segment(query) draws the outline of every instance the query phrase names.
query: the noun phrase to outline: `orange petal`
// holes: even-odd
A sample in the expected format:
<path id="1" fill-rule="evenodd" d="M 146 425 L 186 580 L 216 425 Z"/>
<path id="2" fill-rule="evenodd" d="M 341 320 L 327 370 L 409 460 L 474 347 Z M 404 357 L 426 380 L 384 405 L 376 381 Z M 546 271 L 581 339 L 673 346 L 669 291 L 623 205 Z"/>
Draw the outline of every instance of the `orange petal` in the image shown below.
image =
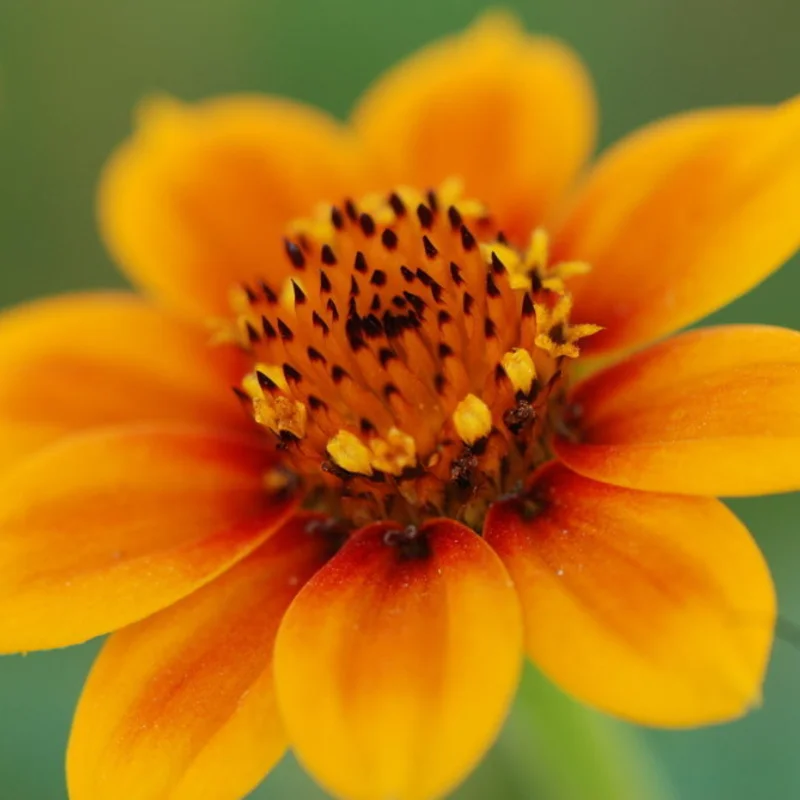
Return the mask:
<path id="1" fill-rule="evenodd" d="M 239 428 L 250 424 L 229 388 L 239 382 L 246 369 L 240 353 L 231 347 L 210 347 L 207 332 L 171 318 L 129 294 L 98 293 L 58 297 L 21 306 L 0 316 L 0 468 L 65 434 L 91 427 L 130 422 L 170 420 Z"/>
<path id="2" fill-rule="evenodd" d="M 377 524 L 363 530 L 307 584 L 287 612 L 276 643 L 275 668 L 279 702 L 293 748 L 310 772 L 333 794 L 353 800 L 420 800 L 441 796 L 463 778 L 491 744 L 503 720 L 517 684 L 521 660 L 521 622 L 513 589 L 503 566 L 479 536 L 457 523 L 440 519 L 423 525 L 414 540 L 402 542 L 404 531 L 393 524 Z"/>
<path id="3" fill-rule="evenodd" d="M 580 442 L 557 439 L 554 445 L 557 456 L 576 472 L 598 480 L 639 489 L 710 495 L 751 495 L 800 489 L 800 332 L 763 326 L 727 326 L 690 332 L 657 345 L 595 375 L 575 387 L 569 401 L 580 410 Z"/>
<path id="4" fill-rule="evenodd" d="M 574 52 L 554 40 L 526 35 L 512 17 L 494 11 L 484 16 L 466 32 L 431 45 L 390 71 L 371 88 L 354 113 L 354 125 L 375 157 L 393 181 L 425 187 L 434 186 L 453 175 L 463 178 L 467 195 L 487 204 L 505 232 L 523 242 L 574 178 L 593 146 L 596 123 L 595 101 L 590 79 Z"/>
<path id="5" fill-rule="evenodd" d="M 512 500 L 494 505 L 486 521 L 485 535 L 511 572 L 523 604 L 528 655 L 557 684 L 584 702 L 632 721 L 661 726 L 691 726 L 722 721 L 738 716 L 757 704 L 773 637 L 776 609 L 773 585 L 764 559 L 744 526 L 715 499 L 639 492 L 590 481 L 555 463 L 541 471 L 531 490 L 530 500 Z"/>
<path id="6" fill-rule="evenodd" d="M 284 100 L 241 96 L 188 105 L 165 99 L 149 102 L 141 112 L 137 132 L 115 153 L 104 173 L 100 189 L 100 218 L 102 230 L 112 254 L 133 280 L 180 310 L 204 315 L 227 313 L 229 292 L 236 283 L 262 278 L 279 284 L 289 265 L 281 243 L 287 223 L 294 218 L 309 216 L 318 202 L 337 201 L 345 194 L 362 191 L 360 168 L 349 138 L 335 121 L 321 113 Z"/>
<path id="7" fill-rule="evenodd" d="M 562 230 L 555 237 L 554 258 L 578 258 L 594 265 L 591 273 L 574 279 L 575 321 L 602 324 L 607 330 L 586 341 L 584 350 L 594 352 L 642 344 L 695 321 L 749 290 L 787 260 L 800 246 L 800 101 L 796 100 L 774 108 L 724 109 L 681 115 L 650 126 L 622 141 L 602 158 L 587 179 Z"/>
<path id="8" fill-rule="evenodd" d="M 262 542 L 291 511 L 291 503 L 268 497 L 262 486 L 264 471 L 270 467 L 270 456 L 254 443 L 202 431 L 148 427 L 102 430 L 73 437 L 40 452 L 3 474 L 0 484 L 0 652 L 50 648 L 76 643 L 134 622 L 178 600 L 215 577 Z"/>
<path id="9" fill-rule="evenodd" d="M 123 795 L 128 800 L 238 800 L 246 795 L 275 763 L 287 746 L 273 688 L 272 651 L 279 622 L 297 591 L 324 562 L 329 550 L 324 538 L 306 532 L 311 519 L 306 515 L 290 520 L 260 548 L 216 580 L 170 608 L 111 636 L 93 667 L 75 716 L 67 762 L 71 800 L 115 800 Z"/>

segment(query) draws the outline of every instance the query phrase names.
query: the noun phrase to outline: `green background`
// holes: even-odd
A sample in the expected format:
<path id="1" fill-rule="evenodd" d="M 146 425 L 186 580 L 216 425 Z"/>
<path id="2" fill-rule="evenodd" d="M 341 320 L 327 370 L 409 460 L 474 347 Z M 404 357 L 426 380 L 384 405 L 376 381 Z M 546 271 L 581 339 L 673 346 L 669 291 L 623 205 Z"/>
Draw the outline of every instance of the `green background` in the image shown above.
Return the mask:
<path id="1" fill-rule="evenodd" d="M 161 89 L 186 99 L 242 90 L 277 92 L 312 102 L 344 116 L 361 89 L 382 69 L 430 39 L 465 26 L 485 4 L 474 0 L 116 0 L 0 0 L 0 306 L 67 289 L 122 284 L 98 240 L 94 225 L 93 190 L 104 158 L 129 130 L 131 106 L 144 94 Z M 777 641 L 763 707 L 742 721 L 718 728 L 682 733 L 648 731 L 605 721 L 566 702 L 529 674 L 525 695 L 494 752 L 458 794 L 458 798 L 638 798 L 639 792 L 614 782 L 632 772 L 661 775 L 679 800 L 718 798 L 775 800 L 800 797 L 800 645 Z M 581 52 L 594 74 L 602 107 L 601 145 L 649 120 L 687 107 L 716 104 L 778 101 L 800 91 L 800 2 L 791 0 L 523 0 L 510 4 L 531 28 L 561 36 Z M 63 652 L 0 658 L 0 797 L 9 800 L 59 800 L 64 797 L 62 759 L 72 708 L 96 644 Z M 800 539 L 796 531 L 800 505 L 797 495 L 732 502 L 765 550 L 777 581 L 784 620 L 800 622 Z M 718 315 L 714 321 L 760 321 L 800 328 L 800 263 L 796 258 L 783 271 Z M 317 798 L 321 795 L 289 760 L 257 791 L 257 798 Z M 645 749 L 633 763 L 631 755 L 608 755 L 622 737 Z M 791 640 L 791 625 L 780 631 Z"/>

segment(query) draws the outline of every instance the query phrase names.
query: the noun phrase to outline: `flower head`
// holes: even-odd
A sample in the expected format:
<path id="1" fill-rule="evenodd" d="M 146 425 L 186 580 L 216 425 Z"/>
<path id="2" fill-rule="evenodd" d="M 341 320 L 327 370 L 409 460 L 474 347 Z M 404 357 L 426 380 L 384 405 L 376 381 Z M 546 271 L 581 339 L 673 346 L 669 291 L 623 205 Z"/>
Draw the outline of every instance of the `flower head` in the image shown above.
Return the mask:
<path id="1" fill-rule="evenodd" d="M 401 64 L 368 92 L 347 127 L 290 102 L 249 96 L 186 106 L 162 98 L 143 107 L 136 134 L 112 157 L 100 193 L 101 226 L 113 255 L 156 302 L 118 294 L 75 295 L 15 309 L 0 320 L 0 490 L 0 649 L 5 652 L 63 646 L 111 632 L 78 706 L 67 759 L 71 800 L 124 798 L 128 786 L 141 798 L 243 798 L 289 746 L 326 789 L 343 798 L 425 800 L 443 795 L 464 777 L 492 742 L 516 689 L 523 652 L 567 692 L 601 709 L 648 725 L 689 726 L 733 718 L 757 703 L 774 630 L 775 597 L 768 569 L 747 531 L 714 496 L 755 494 L 800 488 L 800 333 L 761 326 L 727 326 L 667 336 L 741 294 L 780 265 L 800 244 L 800 106 L 729 109 L 680 116 L 648 127 L 612 148 L 572 187 L 592 144 L 594 106 L 589 82 L 575 56 L 555 42 L 527 36 L 505 17 L 493 16 Z M 604 355 L 611 365 L 592 369 L 594 355 Z"/>

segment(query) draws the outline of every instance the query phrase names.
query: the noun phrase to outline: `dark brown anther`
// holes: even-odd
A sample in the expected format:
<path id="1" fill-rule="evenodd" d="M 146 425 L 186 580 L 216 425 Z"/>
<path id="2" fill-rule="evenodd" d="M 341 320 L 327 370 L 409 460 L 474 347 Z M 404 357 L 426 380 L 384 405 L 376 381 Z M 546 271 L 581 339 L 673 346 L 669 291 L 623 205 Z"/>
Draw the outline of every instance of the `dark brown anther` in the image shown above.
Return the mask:
<path id="1" fill-rule="evenodd" d="M 278 390 L 278 385 L 264 373 L 260 370 L 256 370 L 256 375 L 258 383 L 262 390 L 272 392 Z"/>
<path id="2" fill-rule="evenodd" d="M 495 382 L 498 384 L 502 383 L 506 378 L 507 374 L 502 364 L 498 363 L 495 367 L 494 376 Z"/>
<path id="3" fill-rule="evenodd" d="M 384 348 L 380 348 L 378 355 L 380 363 L 383 368 L 386 368 L 387 364 L 392 360 L 398 358 L 397 352 L 392 349 L 387 347 L 382 347 Z"/>
<path id="4" fill-rule="evenodd" d="M 454 262 L 450 262 L 450 274 L 453 281 L 456 286 L 461 285 L 464 281 L 460 267 Z"/>
<path id="5" fill-rule="evenodd" d="M 373 218 L 368 213 L 362 213 L 359 218 L 359 224 L 361 229 L 365 236 L 370 237 L 374 235 L 376 228 Z"/>
<path id="6" fill-rule="evenodd" d="M 390 382 L 385 384 L 382 390 L 384 397 L 388 400 L 392 395 L 396 395 L 401 396 L 400 392 L 396 385 Z"/>
<path id="7" fill-rule="evenodd" d="M 398 295 L 392 296 L 392 304 L 399 309 L 403 309 L 407 307 L 408 304 L 404 297 Z"/>
<path id="8" fill-rule="evenodd" d="M 465 251 L 468 252 L 472 251 L 476 246 L 476 241 L 473 235 L 463 223 L 460 229 L 462 246 Z"/>
<path id="9" fill-rule="evenodd" d="M 335 303 L 332 298 L 329 298 L 326 304 L 326 308 L 331 315 L 333 322 L 337 322 L 340 316 L 338 309 Z"/>
<path id="10" fill-rule="evenodd" d="M 371 313 L 362 318 L 362 325 L 364 333 L 368 338 L 373 339 L 377 338 L 384 333 L 382 324 L 379 318 L 375 314 Z"/>
<path id="11" fill-rule="evenodd" d="M 439 372 L 435 374 L 434 379 L 434 386 L 437 393 L 441 395 L 443 393 L 447 383 L 447 380 L 444 374 Z"/>
<path id="12" fill-rule="evenodd" d="M 322 331 L 323 335 L 327 336 L 329 332 L 329 327 L 327 324 L 315 310 L 312 314 L 312 323 L 315 327 L 319 327 Z"/>
<path id="13" fill-rule="evenodd" d="M 345 212 L 350 219 L 354 222 L 358 221 L 358 212 L 354 203 L 353 200 L 348 198 L 345 202 L 344 205 Z"/>
<path id="14" fill-rule="evenodd" d="M 316 411 L 322 409 L 327 411 L 327 404 L 321 399 L 314 395 L 308 395 L 307 400 L 308 404 L 312 411 Z"/>
<path id="15" fill-rule="evenodd" d="M 441 360 L 445 359 L 454 355 L 454 351 L 448 344 L 444 343 L 440 343 L 438 347 L 438 355 Z"/>
<path id="16" fill-rule="evenodd" d="M 404 295 L 417 314 L 422 315 L 426 306 L 425 301 L 419 295 L 405 290 Z"/>
<path id="17" fill-rule="evenodd" d="M 302 379 L 301 373 L 288 363 L 284 363 L 282 367 L 284 376 L 287 382 L 299 383 Z"/>
<path id="18" fill-rule="evenodd" d="M 338 385 L 345 377 L 349 377 L 348 373 L 345 369 L 338 365 L 333 365 L 331 372 L 331 376 L 334 383 Z"/>
<path id="19" fill-rule="evenodd" d="M 502 275 L 506 272 L 506 268 L 500 259 L 494 251 L 492 251 L 491 258 L 491 263 L 493 271 L 498 275 Z"/>
<path id="20" fill-rule="evenodd" d="M 307 299 L 305 294 L 300 286 L 296 281 L 292 280 L 291 283 L 292 285 L 295 303 L 297 305 L 302 305 L 306 303 Z"/>
<path id="21" fill-rule="evenodd" d="M 328 276 L 326 272 L 320 269 L 320 291 L 323 293 L 330 293 L 332 290 L 332 285 Z"/>
<path id="22" fill-rule="evenodd" d="M 355 277 L 351 275 L 350 297 L 356 297 L 360 295 L 360 288 L 358 283 Z"/>
<path id="23" fill-rule="evenodd" d="M 484 323 L 484 334 L 487 339 L 496 337 L 497 332 L 497 327 L 495 322 L 491 318 L 487 317 Z"/>
<path id="24" fill-rule="evenodd" d="M 330 217 L 332 225 L 338 230 L 342 230 L 344 226 L 344 218 L 342 213 L 340 209 L 335 206 L 331 208 L 331 213 Z"/>
<path id="25" fill-rule="evenodd" d="M 531 290 L 534 294 L 540 292 L 543 288 L 542 280 L 537 270 L 534 269 L 529 272 Z"/>
<path id="26" fill-rule="evenodd" d="M 494 278 L 491 272 L 487 272 L 486 277 L 486 287 L 487 295 L 492 298 L 496 298 L 502 295 L 494 280 Z"/>
<path id="27" fill-rule="evenodd" d="M 452 317 L 448 311 L 444 310 L 439 310 L 437 317 L 437 321 L 440 328 L 446 324 L 452 321 Z"/>
<path id="28" fill-rule="evenodd" d="M 394 192 L 389 195 L 388 201 L 390 206 L 397 217 L 399 218 L 404 216 L 406 212 L 406 208 L 400 196 Z"/>
<path id="29" fill-rule="evenodd" d="M 362 332 L 362 324 L 359 316 L 350 316 L 345 325 L 345 332 L 350 346 L 354 353 L 366 347 Z"/>
<path id="30" fill-rule="evenodd" d="M 374 433 L 376 429 L 373 423 L 369 419 L 362 417 L 359 422 L 359 428 L 362 434 L 367 435 Z"/>
<path id="31" fill-rule="evenodd" d="M 429 189 L 426 194 L 426 198 L 429 206 L 431 210 L 435 213 L 438 211 L 439 204 L 437 195 L 433 189 Z"/>
<path id="32" fill-rule="evenodd" d="M 409 283 L 413 282 L 415 278 L 415 273 L 403 264 L 400 268 L 401 274 L 405 281 Z"/>
<path id="33" fill-rule="evenodd" d="M 558 323 L 550 329 L 549 336 L 552 341 L 558 345 L 562 345 L 566 343 L 567 339 L 566 339 L 564 327 L 562 323 Z"/>
<path id="34" fill-rule="evenodd" d="M 290 261 L 294 267 L 301 269 L 305 267 L 306 261 L 302 251 L 297 244 L 288 239 L 284 239 L 284 243 L 285 251 Z"/>
<path id="35" fill-rule="evenodd" d="M 265 315 L 261 319 L 262 323 L 262 327 L 265 335 L 268 339 L 273 340 L 277 338 L 278 334 L 275 328 Z"/>
<path id="36" fill-rule="evenodd" d="M 370 281 L 372 285 L 380 287 L 385 285 L 387 281 L 387 275 L 383 270 L 377 269 L 373 272 Z"/>
<path id="37" fill-rule="evenodd" d="M 280 318 L 277 321 L 278 330 L 283 341 L 292 341 L 294 337 L 294 333 Z"/>
<path id="38" fill-rule="evenodd" d="M 424 286 L 429 287 L 433 284 L 433 278 L 426 272 L 421 268 L 417 268 L 416 272 L 416 276 Z"/>
<path id="39" fill-rule="evenodd" d="M 245 324 L 246 331 L 251 344 L 254 344 L 260 341 L 260 335 L 257 329 L 248 321 Z"/>
<path id="40" fill-rule="evenodd" d="M 259 281 L 259 287 L 264 297 L 268 304 L 273 305 L 278 302 L 278 296 L 269 286 L 265 281 Z"/>
<path id="41" fill-rule="evenodd" d="M 438 254 L 438 250 L 426 235 L 422 237 L 422 239 L 424 248 L 426 256 L 431 259 L 435 258 Z"/>
<path id="42" fill-rule="evenodd" d="M 430 541 L 425 531 L 413 525 L 409 525 L 402 529 L 392 529 L 385 531 L 383 539 L 384 544 L 397 550 L 398 557 L 401 561 L 425 559 L 430 557 L 431 553 Z"/>
<path id="43" fill-rule="evenodd" d="M 242 284 L 242 288 L 246 295 L 247 299 L 249 303 L 253 304 L 258 302 L 259 298 L 257 294 L 250 286 L 246 284 Z"/>
<path id="44" fill-rule="evenodd" d="M 333 266 L 337 264 L 337 260 L 335 255 L 332 249 L 329 244 L 324 244 L 321 249 L 321 253 L 320 256 L 323 263 L 329 266 Z"/>
<path id="45" fill-rule="evenodd" d="M 393 251 L 398 246 L 398 238 L 394 231 L 388 228 L 383 231 L 381 237 L 381 241 L 384 247 L 388 250 Z"/>
<path id="46" fill-rule="evenodd" d="M 417 215 L 421 227 L 425 230 L 430 230 L 433 225 L 434 219 L 434 215 L 430 208 L 421 202 L 417 208 Z"/>
<path id="47" fill-rule="evenodd" d="M 508 240 L 504 232 L 503 231 L 499 231 L 496 236 L 496 240 L 501 244 L 506 245 L 508 245 Z"/>
<path id="48" fill-rule="evenodd" d="M 365 274 L 368 270 L 368 265 L 365 257 L 362 251 L 357 251 L 354 261 L 354 269 L 361 274 Z"/>
<path id="49" fill-rule="evenodd" d="M 375 312 L 380 311 L 382 304 L 380 295 L 376 293 L 373 296 L 370 306 L 370 311 Z"/>
<path id="50" fill-rule="evenodd" d="M 320 351 L 313 347 L 309 346 L 307 349 L 307 354 L 311 362 L 319 362 L 323 364 L 323 365 L 327 363 L 327 359 L 325 357 Z"/>
<path id="51" fill-rule="evenodd" d="M 526 293 L 523 298 L 522 307 L 522 313 L 521 311 L 522 318 L 530 318 L 535 316 L 535 309 L 534 304 L 532 298 L 530 294 Z"/>
<path id="52" fill-rule="evenodd" d="M 474 299 L 470 293 L 466 292 L 463 296 L 462 305 L 462 310 L 465 315 L 470 315 L 472 308 L 474 304 Z"/>
<path id="53" fill-rule="evenodd" d="M 453 230 L 457 230 L 461 227 L 463 223 L 463 219 L 458 209 L 454 206 L 450 206 L 448 209 L 448 218 L 450 222 L 451 226 Z"/>

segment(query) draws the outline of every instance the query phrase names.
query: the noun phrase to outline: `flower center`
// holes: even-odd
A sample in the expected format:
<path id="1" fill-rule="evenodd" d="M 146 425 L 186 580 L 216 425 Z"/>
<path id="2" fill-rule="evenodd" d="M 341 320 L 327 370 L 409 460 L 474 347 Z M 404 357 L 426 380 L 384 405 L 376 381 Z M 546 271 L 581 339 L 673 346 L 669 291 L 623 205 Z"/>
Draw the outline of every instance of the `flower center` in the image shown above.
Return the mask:
<path id="1" fill-rule="evenodd" d="M 484 206 L 462 198 L 455 181 L 427 194 L 408 189 L 327 208 L 314 219 L 294 222 L 284 245 L 292 276 L 279 286 L 266 277 L 256 285 L 238 287 L 231 298 L 235 316 L 224 332 L 252 353 L 253 367 L 238 391 L 259 424 L 278 440 L 286 465 L 303 484 L 310 504 L 323 503 L 328 510 L 357 524 L 389 517 L 414 524 L 429 516 L 452 516 L 478 529 L 492 499 L 517 487 L 528 473 L 547 458 L 547 437 L 561 410 L 563 361 L 578 356 L 577 340 L 598 330 L 597 326 L 569 324 L 571 300 L 563 279 L 588 268 L 580 262 L 549 264 L 546 232 L 536 229 L 526 252 L 510 246 Z"/>

